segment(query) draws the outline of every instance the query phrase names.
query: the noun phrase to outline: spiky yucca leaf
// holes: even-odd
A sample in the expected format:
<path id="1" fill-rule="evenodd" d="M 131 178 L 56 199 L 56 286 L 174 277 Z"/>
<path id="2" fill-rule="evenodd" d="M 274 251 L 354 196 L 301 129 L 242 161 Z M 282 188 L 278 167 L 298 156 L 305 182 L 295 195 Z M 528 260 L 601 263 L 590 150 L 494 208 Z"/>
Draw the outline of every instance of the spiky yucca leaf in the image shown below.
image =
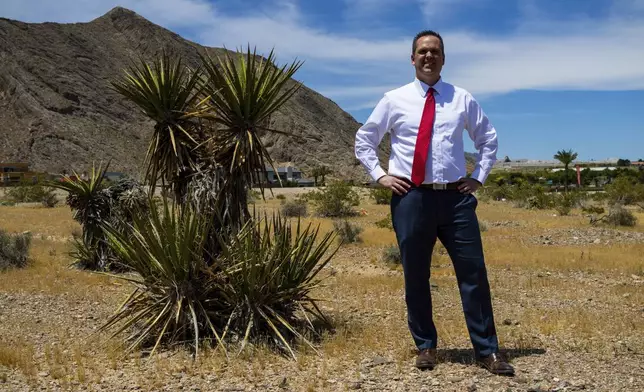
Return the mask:
<path id="1" fill-rule="evenodd" d="M 198 81 L 202 78 L 199 70 L 192 71 L 183 65 L 181 59 L 171 57 L 165 53 L 148 64 L 142 59 L 138 65 L 132 65 L 121 79 L 112 83 L 116 91 L 140 107 L 149 118 L 156 122 L 154 133 L 146 154 L 146 180 L 153 185 L 159 178 L 172 185 L 177 196 L 181 197 L 186 177 L 190 172 L 195 163 L 195 148 L 201 140 L 199 125 L 194 119 L 192 112 L 198 104 L 198 100 L 201 93 Z"/>
<path id="2" fill-rule="evenodd" d="M 47 182 L 51 186 L 66 191 L 68 194 L 66 202 L 73 211 L 73 219 L 80 223 L 82 227 L 82 241 L 75 243 L 75 250 L 72 254 L 76 259 L 76 263 L 79 267 L 95 270 L 100 270 L 105 268 L 107 261 L 106 245 L 103 241 L 102 225 L 109 219 L 110 211 L 109 198 L 102 194 L 105 188 L 104 183 L 105 174 L 109 167 L 109 162 L 105 167 L 93 165 L 88 181 L 82 180 L 77 172 L 73 172 L 73 176 L 65 176 L 59 181 Z"/>
<path id="3" fill-rule="evenodd" d="M 190 340 L 194 342 L 195 354 L 198 355 L 200 340 L 208 338 L 220 339 L 216 326 L 220 321 L 210 313 L 220 311 L 226 306 L 220 302 L 218 278 L 208 267 L 204 258 L 204 246 L 211 222 L 205 215 L 196 213 L 191 209 L 181 209 L 171 206 L 165 198 L 162 213 L 151 204 L 149 218 L 136 217 L 129 233 L 123 233 L 113 228 L 106 228 L 109 244 L 123 262 L 139 275 L 135 278 L 119 275 L 114 277 L 132 282 L 137 288 L 101 329 L 115 328 L 114 337 L 134 326 L 134 331 L 127 338 L 130 350 L 153 338 L 155 343 L 151 353 L 162 343 Z"/>
<path id="4" fill-rule="evenodd" d="M 252 219 L 234 236 L 220 239 L 222 250 L 217 264 L 229 266 L 225 271 L 227 282 L 223 290 L 235 309 L 231 327 L 239 333 L 243 333 L 242 350 L 250 338 L 270 336 L 295 358 L 295 354 L 290 342 L 290 338 L 299 338 L 315 350 L 310 341 L 305 338 L 305 329 L 315 333 L 315 328 L 309 316 L 328 322 L 317 306 L 315 301 L 311 296 L 311 291 L 320 284 L 319 273 L 336 251 L 326 254 L 335 234 L 331 232 L 325 234 L 318 243 L 319 228 L 313 228 L 311 224 L 302 228 L 299 221 L 294 229 L 291 223 L 278 216 L 271 219 Z M 303 324 L 297 316 L 298 311 L 308 323 L 304 323 L 307 328 L 302 328 Z"/>
<path id="5" fill-rule="evenodd" d="M 300 67 L 302 63 L 298 61 L 279 67 L 275 65 L 275 57 L 273 50 L 264 61 L 249 46 L 246 53 L 233 56 L 228 53 L 216 61 L 209 57 L 201 56 L 205 73 L 208 77 L 202 87 L 205 107 L 201 116 L 214 120 L 218 124 L 210 141 L 213 146 L 216 162 L 228 170 L 227 183 L 223 190 L 235 205 L 229 205 L 224 214 L 230 214 L 230 221 L 245 220 L 248 216 L 246 195 L 248 186 L 252 183 L 257 183 L 262 187 L 263 180 L 261 174 L 267 164 L 273 165 L 270 156 L 260 140 L 260 132 L 265 131 L 291 135 L 286 132 L 266 128 L 270 115 L 280 108 L 298 89 L 301 85 L 297 83 L 288 84 L 291 78 Z"/>

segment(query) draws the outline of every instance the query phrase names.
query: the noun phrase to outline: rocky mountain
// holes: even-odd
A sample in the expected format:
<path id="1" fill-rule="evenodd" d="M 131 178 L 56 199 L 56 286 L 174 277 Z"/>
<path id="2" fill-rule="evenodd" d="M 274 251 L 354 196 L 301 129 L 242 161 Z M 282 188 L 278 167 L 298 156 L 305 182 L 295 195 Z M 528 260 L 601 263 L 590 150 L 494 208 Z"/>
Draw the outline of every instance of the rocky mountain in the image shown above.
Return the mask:
<path id="1" fill-rule="evenodd" d="M 224 49 L 203 47 L 148 21 L 130 10 L 118 7 L 88 23 L 61 24 L 53 23 L 32 24 L 0 18 L 0 143 L 0 161 L 25 161 L 30 163 L 32 170 L 58 172 L 71 169 L 84 170 L 94 162 L 112 160 L 111 170 L 135 174 L 139 172 L 153 125 L 132 105 L 111 89 L 110 82 L 121 75 L 123 70 L 140 56 L 148 60 L 163 50 L 179 55 L 189 64 L 197 64 L 199 50 L 215 56 L 224 53 Z M 366 179 L 363 169 L 357 164 L 353 155 L 354 135 L 360 124 L 333 102 L 303 85 L 296 95 L 273 117 L 271 127 L 304 136 L 315 135 L 319 141 L 302 142 L 288 137 L 269 135 L 264 139 L 274 160 L 278 162 L 290 161 L 305 171 L 313 165 L 324 164 L 332 168 L 337 175 L 358 180 Z"/>

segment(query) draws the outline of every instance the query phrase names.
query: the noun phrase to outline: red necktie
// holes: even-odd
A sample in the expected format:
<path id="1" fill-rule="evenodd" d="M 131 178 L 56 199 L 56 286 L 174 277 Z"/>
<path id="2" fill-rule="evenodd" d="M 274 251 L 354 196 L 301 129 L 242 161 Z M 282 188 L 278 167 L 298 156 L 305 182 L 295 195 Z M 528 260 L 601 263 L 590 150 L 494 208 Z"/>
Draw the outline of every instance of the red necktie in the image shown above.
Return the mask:
<path id="1" fill-rule="evenodd" d="M 435 116 L 435 99 L 433 94 L 434 89 L 430 87 L 427 92 L 426 99 L 419 127 L 415 149 L 412 169 L 411 180 L 416 186 L 420 186 L 423 182 L 425 178 L 425 173 L 426 163 L 429 152 L 429 148 Z"/>

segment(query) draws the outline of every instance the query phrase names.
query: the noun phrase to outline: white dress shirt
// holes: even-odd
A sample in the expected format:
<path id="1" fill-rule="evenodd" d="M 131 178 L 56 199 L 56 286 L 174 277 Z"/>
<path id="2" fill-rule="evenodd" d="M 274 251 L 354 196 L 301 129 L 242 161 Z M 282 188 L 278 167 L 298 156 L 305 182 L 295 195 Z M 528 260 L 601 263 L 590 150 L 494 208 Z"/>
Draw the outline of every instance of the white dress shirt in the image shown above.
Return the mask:
<path id="1" fill-rule="evenodd" d="M 432 131 L 429 155 L 427 160 L 424 183 L 444 183 L 455 182 L 466 176 L 466 166 L 463 141 L 463 131 L 467 130 L 469 136 L 479 152 L 474 170 L 471 177 L 483 184 L 496 161 L 497 145 L 497 133 L 477 102 L 470 93 L 461 88 L 440 80 L 433 86 L 436 106 L 434 127 Z M 391 152 L 388 169 L 390 175 L 411 179 L 411 174 L 415 145 L 426 96 L 429 86 L 416 78 L 413 82 L 394 90 L 387 92 L 377 105 L 363 126 L 357 131 L 355 141 L 355 155 L 375 181 L 387 174 L 380 165 L 377 155 L 377 148 L 386 132 L 391 132 Z"/>

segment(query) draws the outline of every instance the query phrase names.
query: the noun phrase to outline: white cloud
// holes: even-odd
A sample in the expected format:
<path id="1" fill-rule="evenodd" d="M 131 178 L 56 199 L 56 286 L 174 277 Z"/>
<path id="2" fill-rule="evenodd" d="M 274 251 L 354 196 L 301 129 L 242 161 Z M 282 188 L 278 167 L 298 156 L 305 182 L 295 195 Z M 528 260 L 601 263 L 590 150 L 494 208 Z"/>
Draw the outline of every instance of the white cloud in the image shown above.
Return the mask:
<path id="1" fill-rule="evenodd" d="M 567 89 L 612 90 L 644 89 L 644 52 L 640 49 L 644 34 L 644 0 L 618 0 L 605 18 L 550 21 L 542 18 L 535 24 L 528 15 L 514 32 L 499 37 L 452 29 L 442 31 L 448 55 L 444 73 L 446 79 L 477 94 L 497 94 L 526 89 Z M 281 0 L 264 3 L 264 7 L 249 9 L 242 16 L 218 13 L 215 6 L 204 0 L 121 0 L 118 4 L 132 9 L 156 23 L 179 30 L 189 26 L 192 37 L 204 45 L 236 48 L 250 43 L 265 53 L 274 47 L 282 63 L 297 57 L 306 61 L 303 68 L 296 76 L 301 79 L 305 75 L 311 78 L 310 85 L 336 101 L 345 109 L 357 110 L 369 107 L 387 90 L 410 81 L 414 77 L 409 58 L 411 36 L 393 36 L 388 39 L 370 39 L 311 27 L 294 0 Z M 88 21 L 104 13 L 118 3 L 110 0 L 60 0 L 56 2 L 28 0 L 3 0 L 1 16 L 30 21 Z M 427 7 L 428 16 L 447 6 L 446 0 L 415 0 Z M 393 0 L 352 0 L 353 4 L 374 5 L 388 3 Z"/>
<path id="2" fill-rule="evenodd" d="M 438 16 L 443 16 L 447 13 L 449 13 L 450 7 L 455 7 L 457 2 L 461 2 L 464 0 L 418 0 L 421 11 L 426 19 L 431 20 Z"/>

